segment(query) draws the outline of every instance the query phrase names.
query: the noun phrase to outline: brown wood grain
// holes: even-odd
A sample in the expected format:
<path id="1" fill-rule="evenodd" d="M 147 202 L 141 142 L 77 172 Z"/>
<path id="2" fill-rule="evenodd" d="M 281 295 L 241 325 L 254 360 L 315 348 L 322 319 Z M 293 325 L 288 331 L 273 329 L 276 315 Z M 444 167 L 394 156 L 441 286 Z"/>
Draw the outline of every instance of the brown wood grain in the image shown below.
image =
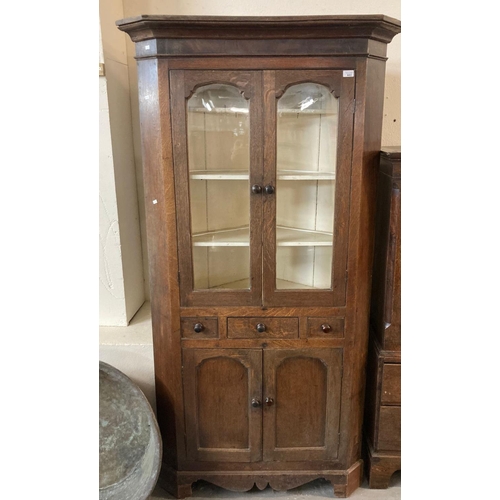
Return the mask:
<path id="1" fill-rule="evenodd" d="M 392 476 L 396 471 L 401 470 L 401 453 L 397 451 L 385 452 L 375 452 L 369 443 L 365 441 L 364 454 L 366 475 L 368 479 L 368 486 L 372 489 L 385 489 L 389 487 L 390 481 Z"/>
<path id="2" fill-rule="evenodd" d="M 298 338 L 298 318 L 280 318 L 258 317 L 253 317 L 249 318 L 228 318 L 228 338 L 242 339 L 247 338 L 256 338 L 260 339 L 273 338 L 281 338 L 285 339 Z M 256 328 L 256 324 L 262 324 L 266 327 L 264 332 L 258 332 Z"/>
<path id="3" fill-rule="evenodd" d="M 270 17 L 258 16 L 186 16 L 142 15 L 134 17 L 123 19 L 116 22 L 119 29 L 128 33 L 134 42 L 151 39 L 161 38 L 217 39 L 221 38 L 238 39 L 257 39 L 262 38 L 271 39 L 290 38 L 295 39 L 299 38 L 312 39 L 316 38 L 343 39 L 363 38 L 377 40 L 388 44 L 395 35 L 401 31 L 401 22 L 388 16 L 380 15 L 294 16 L 274 16 Z"/>
<path id="4" fill-rule="evenodd" d="M 261 407 L 255 408 L 251 405 L 252 399 L 262 400 L 262 355 L 260 350 L 250 349 L 183 349 L 184 388 L 186 405 L 186 433 L 188 458 L 203 461 L 220 461 L 245 462 L 261 460 L 262 422 Z"/>
<path id="5" fill-rule="evenodd" d="M 143 16 L 118 23 L 137 42 L 140 112 L 145 188 L 147 238 L 149 253 L 157 407 L 164 448 L 162 480 L 177 498 L 191 494 L 191 483 L 201 478 L 230 489 L 247 490 L 254 485 L 284 490 L 322 476 L 332 482 L 336 496 L 347 497 L 359 484 L 361 476 L 361 426 L 364 398 L 374 233 L 375 196 L 383 110 L 386 45 L 400 30 L 400 22 L 383 16 L 338 16 L 290 18 L 215 18 L 180 16 Z M 334 233 L 333 287 L 331 291 L 275 291 L 274 196 L 251 198 L 252 233 L 251 259 L 252 291 L 193 290 L 191 254 L 185 98 L 198 85 L 225 78 L 251 99 L 251 180 L 275 185 L 276 90 L 304 78 L 327 78 L 327 71 L 341 73 L 343 69 L 355 69 L 355 78 L 340 78 L 340 126 Z M 297 321 L 296 338 L 228 338 L 228 318 Z M 395 326 L 400 311 L 390 305 L 398 294 L 399 264 L 398 241 L 391 240 L 388 297 L 382 308 L 384 321 Z M 184 326 L 195 317 L 217 322 L 219 338 L 181 338 L 181 318 Z M 325 317 L 344 324 L 344 338 L 308 337 L 310 324 Z M 393 447 L 398 407 L 385 405 L 381 408 L 379 440 Z M 400 353 L 394 353 L 387 334 L 375 354 L 375 368 L 381 376 L 381 363 L 400 360 Z M 275 405 L 255 408 L 249 406 L 252 396 L 269 397 L 274 391 Z M 375 378 L 375 400 L 380 400 L 382 377 Z M 339 78 L 325 81 L 336 93 Z M 397 195 L 392 186 L 391 203 Z"/>
<path id="6" fill-rule="evenodd" d="M 221 472 L 226 472 L 230 471 L 234 474 L 241 472 L 258 474 L 262 471 L 271 472 L 286 472 L 295 471 L 296 474 L 300 471 L 321 471 L 327 469 L 334 469 L 341 470 L 345 466 L 338 460 L 304 460 L 300 461 L 288 461 L 284 462 L 278 461 L 267 462 L 263 461 L 255 462 L 213 462 L 187 461 L 180 463 L 180 470 L 190 471 Z"/>
<path id="7" fill-rule="evenodd" d="M 387 363 L 383 365 L 381 393 L 381 405 L 401 405 L 401 364 L 391 364 Z"/>
<path id="8" fill-rule="evenodd" d="M 344 335 L 344 318 L 332 317 L 308 317 L 307 320 L 307 337 L 339 338 L 342 338 Z M 329 326 L 332 329 L 328 332 L 324 332 L 322 328 L 323 325 Z"/>
<path id="9" fill-rule="evenodd" d="M 190 470 L 177 471 L 165 466 L 161 475 L 169 481 L 161 484 L 175 495 L 177 491 L 179 495 L 191 492 L 191 484 L 201 479 L 208 481 L 233 491 L 249 491 L 254 485 L 263 490 L 268 484 L 272 488 L 280 491 L 294 488 L 318 478 L 323 478 L 331 482 L 335 492 L 335 496 L 343 498 L 350 495 L 360 484 L 362 476 L 362 461 L 359 460 L 346 470 L 338 469 L 334 467 L 324 467 L 313 470 L 305 469 L 274 471 L 264 470 L 260 473 L 256 471 L 242 471 L 220 470 L 215 471 L 205 470 L 194 471 Z M 253 464 L 241 464 L 242 468 L 251 467 Z M 262 467 L 267 466 L 264 461 Z M 176 485 L 172 489 L 171 485 Z"/>
<path id="10" fill-rule="evenodd" d="M 276 148 L 277 134 L 276 127 L 277 119 L 276 115 L 275 76 L 276 72 L 271 70 L 265 70 L 263 74 L 264 122 L 264 156 L 263 185 L 269 185 L 276 186 Z M 263 303 L 267 307 L 271 305 L 271 299 L 274 292 L 276 280 L 276 236 L 275 232 L 276 226 L 276 195 L 267 195 L 263 197 L 263 223 L 262 227 L 263 233 L 262 241 L 263 247 Z M 295 305 L 300 304 L 298 301 Z M 285 304 L 277 304 L 281 306 Z"/>
<path id="11" fill-rule="evenodd" d="M 197 315 L 208 316 L 221 315 L 231 317 L 238 317 L 261 316 L 269 317 L 278 316 L 282 317 L 303 316 L 321 316 L 344 317 L 346 311 L 345 307 L 301 307 L 300 305 L 295 307 L 238 307 L 227 307 L 223 306 L 213 307 L 181 307 L 181 316 L 193 316 Z"/>
<path id="12" fill-rule="evenodd" d="M 218 322 L 217 318 L 203 317 L 185 317 L 181 319 L 181 334 L 182 338 L 201 339 L 218 338 Z M 200 322 L 203 326 L 203 330 L 199 333 L 194 330 L 194 325 Z"/>
<path id="13" fill-rule="evenodd" d="M 378 187 L 375 228 L 376 233 L 371 304 L 371 325 L 380 344 L 384 350 L 397 351 L 401 349 L 401 157 L 400 150 L 394 149 L 389 152 L 381 152 L 378 179 Z"/>
<path id="14" fill-rule="evenodd" d="M 178 58 L 168 59 L 172 69 L 203 69 L 216 70 L 220 69 L 225 70 L 257 70 L 261 71 L 265 70 L 288 69 L 314 69 L 318 70 L 327 69 L 343 69 L 355 67 L 357 58 L 348 56 L 336 58 L 319 56 L 313 57 L 294 56 L 285 58 L 281 57 L 235 57 L 231 58 L 221 57 L 207 57 Z"/>
<path id="15" fill-rule="evenodd" d="M 378 425 L 381 385 L 383 365 L 376 349 L 372 338 L 370 342 L 370 346 L 367 357 L 366 374 L 366 381 L 365 400 L 364 415 L 363 432 L 366 440 L 371 443 L 375 443 Z"/>
<path id="16" fill-rule="evenodd" d="M 380 409 L 378 434 L 374 446 L 375 451 L 381 450 L 388 451 L 401 451 L 401 408 L 398 406 L 381 406 Z"/>
<path id="17" fill-rule="evenodd" d="M 198 348 L 320 348 L 343 347 L 345 342 L 343 338 L 333 338 L 329 339 L 325 338 L 284 339 L 269 338 L 260 339 L 233 339 L 232 338 L 219 340 L 213 339 L 183 339 L 182 342 L 183 347 Z"/>
<path id="18" fill-rule="evenodd" d="M 380 41 L 363 39 L 339 40 L 334 46 L 326 39 L 306 39 L 300 40 L 288 38 L 274 41 L 271 45 L 267 39 L 255 40 L 221 39 L 202 40 L 174 38 L 156 40 L 154 44 L 149 40 L 136 43 L 136 58 L 168 57 L 173 60 L 177 58 L 198 57 L 202 55 L 206 57 L 251 56 L 267 57 L 275 55 L 284 56 L 321 56 L 327 54 L 331 56 L 335 55 L 340 59 L 356 56 L 386 58 L 386 44 Z"/>
<path id="19" fill-rule="evenodd" d="M 145 60 L 138 62 L 139 96 L 139 111 L 141 123 L 142 161 L 143 162 L 147 239 L 150 283 L 157 408 L 157 417 L 162 433 L 164 462 L 173 465 L 184 458 L 184 439 L 183 402 L 181 378 L 180 335 L 180 322 L 177 274 L 176 214 L 174 200 L 174 178 L 172 166 L 172 153 L 168 67 L 168 61 Z"/>
<path id="20" fill-rule="evenodd" d="M 365 412 L 365 434 L 368 478 L 370 488 L 387 488 L 393 471 L 401 469 L 400 446 L 401 365 L 401 332 L 400 311 L 401 289 L 401 157 L 400 148 L 390 148 L 381 152 L 378 168 L 377 197 L 375 227 L 375 243 L 370 320 L 370 346 L 369 363 L 367 373 L 368 387 Z"/>
<path id="21" fill-rule="evenodd" d="M 339 106 L 339 128 L 337 154 L 337 162 L 334 225 L 334 250 L 332 272 L 333 294 L 333 305 L 337 306 L 346 305 L 346 295 L 349 243 L 349 221 L 352 171 L 353 151 L 353 140 L 354 112 L 357 105 L 355 99 L 355 87 L 358 76 L 355 70 L 355 78 L 342 78 Z"/>
<path id="22" fill-rule="evenodd" d="M 264 350 L 264 379 L 263 398 L 273 398 L 274 404 L 268 406 L 264 404 L 264 428 L 263 457 L 264 461 L 325 460 L 337 458 L 339 435 L 339 410 L 342 363 L 342 349 L 320 349 Z"/>
<path id="23" fill-rule="evenodd" d="M 385 62 L 368 58 L 365 62 L 360 60 L 356 72 L 356 109 L 353 136 L 354 137 L 350 202 L 348 274 L 346 297 L 347 312 L 345 325 L 346 347 L 344 354 L 344 370 L 341 427 L 341 433 L 346 432 L 350 439 L 341 441 L 340 452 L 348 464 L 354 463 L 361 454 L 362 436 L 362 421 L 365 387 L 364 371 L 368 346 L 369 308 L 373 251 L 375 199 L 376 193 L 376 167 L 380 149 L 383 106 Z"/>

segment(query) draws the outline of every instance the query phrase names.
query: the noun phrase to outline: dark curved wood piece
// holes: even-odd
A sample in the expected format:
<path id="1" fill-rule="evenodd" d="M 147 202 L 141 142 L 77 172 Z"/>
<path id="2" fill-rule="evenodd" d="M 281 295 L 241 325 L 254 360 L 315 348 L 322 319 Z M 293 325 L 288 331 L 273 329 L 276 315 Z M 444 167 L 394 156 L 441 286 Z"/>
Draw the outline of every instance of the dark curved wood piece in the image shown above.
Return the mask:
<path id="1" fill-rule="evenodd" d="M 227 84 L 238 88 L 247 101 L 254 96 L 255 76 L 254 72 L 236 71 L 204 71 L 191 70 L 184 72 L 185 98 L 189 99 L 197 88 L 213 84 Z"/>
<path id="2" fill-rule="evenodd" d="M 340 72 L 313 70 L 308 71 L 300 70 L 276 71 L 275 84 L 276 99 L 278 99 L 283 96 L 287 89 L 292 86 L 304 83 L 314 83 L 322 85 L 328 88 L 331 93 L 337 98 L 339 98 L 341 94 L 342 82 L 342 77 Z"/>

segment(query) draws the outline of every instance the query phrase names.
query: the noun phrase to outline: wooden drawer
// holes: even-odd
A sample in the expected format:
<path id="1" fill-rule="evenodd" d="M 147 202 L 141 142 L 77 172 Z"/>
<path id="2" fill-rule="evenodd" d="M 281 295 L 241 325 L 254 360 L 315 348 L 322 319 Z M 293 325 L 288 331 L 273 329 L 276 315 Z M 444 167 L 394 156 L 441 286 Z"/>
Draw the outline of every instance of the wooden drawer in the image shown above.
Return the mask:
<path id="1" fill-rule="evenodd" d="M 218 322 L 217 318 L 205 317 L 194 317 L 190 318 L 181 318 L 181 334 L 182 338 L 203 339 L 214 338 L 218 338 Z M 201 324 L 202 328 L 201 332 L 196 332 L 194 328 L 196 324 Z"/>
<path id="2" fill-rule="evenodd" d="M 381 395 L 381 405 L 401 405 L 401 364 L 391 364 L 385 363 L 383 369 Z"/>
<path id="3" fill-rule="evenodd" d="M 339 338 L 342 338 L 344 334 L 344 318 L 332 317 L 309 317 L 307 320 L 307 337 Z"/>
<path id="4" fill-rule="evenodd" d="M 401 408 L 396 406 L 380 406 L 379 423 L 379 430 L 376 451 L 400 451 L 401 447 Z"/>
<path id="5" fill-rule="evenodd" d="M 228 318 L 228 338 L 278 338 L 285 339 L 298 338 L 298 318 L 264 317 L 253 317 L 249 318 Z M 257 325 L 264 325 L 265 329 L 262 333 L 257 330 Z"/>

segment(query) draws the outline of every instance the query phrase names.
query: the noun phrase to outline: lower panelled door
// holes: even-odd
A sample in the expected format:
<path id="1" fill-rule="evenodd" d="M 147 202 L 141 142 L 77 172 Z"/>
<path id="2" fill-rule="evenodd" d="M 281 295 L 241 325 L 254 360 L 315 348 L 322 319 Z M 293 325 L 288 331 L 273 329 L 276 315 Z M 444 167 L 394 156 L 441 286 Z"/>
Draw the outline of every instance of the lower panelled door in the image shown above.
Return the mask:
<path id="1" fill-rule="evenodd" d="M 268 461 L 285 461 L 330 460 L 338 457 L 342 362 L 342 348 L 325 348 L 317 349 L 303 348 L 305 349 L 264 350 L 263 423 L 263 460 Z"/>
<path id="2" fill-rule="evenodd" d="M 188 460 L 228 462 L 282 461 L 329 460 L 338 458 L 339 426 L 342 362 L 342 348 L 302 348 L 293 349 L 183 349 L 183 367 L 187 452 Z"/>
<path id="3" fill-rule="evenodd" d="M 194 461 L 249 462 L 262 460 L 262 349 L 183 349 L 183 370 L 186 428 L 187 458 Z"/>

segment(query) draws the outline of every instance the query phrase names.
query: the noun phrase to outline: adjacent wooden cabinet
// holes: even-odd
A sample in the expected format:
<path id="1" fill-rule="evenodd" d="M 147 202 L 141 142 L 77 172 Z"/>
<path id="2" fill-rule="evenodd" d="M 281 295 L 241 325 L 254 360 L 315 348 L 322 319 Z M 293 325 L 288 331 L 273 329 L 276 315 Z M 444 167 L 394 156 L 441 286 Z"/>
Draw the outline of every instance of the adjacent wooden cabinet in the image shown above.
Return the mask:
<path id="1" fill-rule="evenodd" d="M 359 485 L 362 472 L 361 448 L 364 376 L 367 349 L 377 161 L 380 144 L 387 45 L 400 30 L 400 22 L 382 15 L 306 17 L 211 17 L 143 16 L 116 22 L 136 43 L 151 293 L 158 419 L 164 444 L 162 485 L 179 498 L 191 495 L 191 483 L 203 479 L 232 490 L 245 491 L 255 486 L 286 490 L 320 477 L 330 480 L 337 496 L 346 497 Z"/>
<path id="2" fill-rule="evenodd" d="M 371 304 L 370 339 L 369 346 L 364 431 L 365 429 L 365 444 L 366 468 L 370 488 L 387 488 L 393 473 L 401 468 L 401 152 L 399 147 L 385 148 L 381 151 L 376 214 L 376 231 Z"/>

